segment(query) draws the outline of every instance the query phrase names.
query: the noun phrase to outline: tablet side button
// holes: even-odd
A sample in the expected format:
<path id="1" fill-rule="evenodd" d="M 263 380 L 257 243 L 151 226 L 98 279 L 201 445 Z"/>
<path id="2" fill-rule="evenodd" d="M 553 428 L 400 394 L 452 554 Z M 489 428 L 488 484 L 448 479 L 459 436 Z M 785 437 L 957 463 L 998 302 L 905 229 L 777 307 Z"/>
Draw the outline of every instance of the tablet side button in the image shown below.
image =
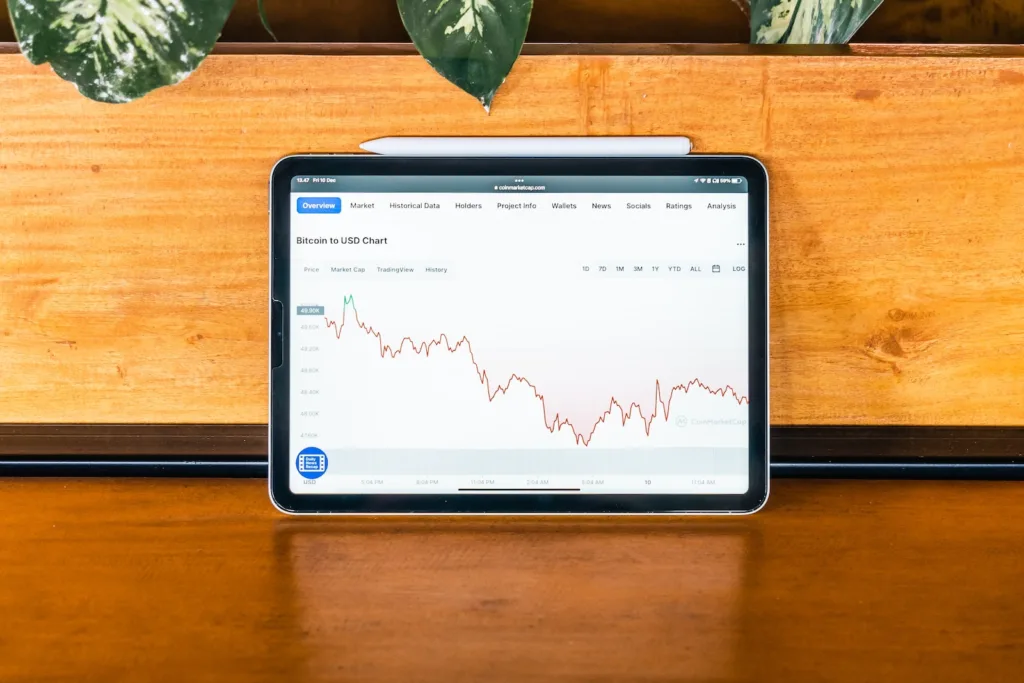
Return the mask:
<path id="1" fill-rule="evenodd" d="M 271 368 L 279 368 L 283 363 L 283 337 L 284 315 L 283 303 L 276 300 L 272 300 L 271 341 Z"/>

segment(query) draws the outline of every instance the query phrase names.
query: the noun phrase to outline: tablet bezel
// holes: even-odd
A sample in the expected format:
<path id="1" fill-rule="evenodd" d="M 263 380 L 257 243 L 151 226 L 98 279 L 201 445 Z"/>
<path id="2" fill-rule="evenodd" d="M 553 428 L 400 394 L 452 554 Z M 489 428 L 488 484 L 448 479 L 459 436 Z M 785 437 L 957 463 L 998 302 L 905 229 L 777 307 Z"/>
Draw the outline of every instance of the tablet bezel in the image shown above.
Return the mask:
<path id="1" fill-rule="evenodd" d="M 658 158 L 515 158 L 397 157 L 366 155 L 295 155 L 280 160 L 272 170 L 270 182 L 270 290 L 269 485 L 271 500 L 281 511 L 294 514 L 580 514 L 675 514 L 752 513 L 764 506 L 769 492 L 768 315 L 768 175 L 760 160 L 744 155 L 698 155 Z M 299 175 L 391 175 L 628 176 L 673 175 L 742 176 L 748 180 L 749 364 L 749 400 L 750 486 L 745 494 L 505 494 L 296 494 L 290 490 L 289 476 L 293 458 L 289 442 L 289 315 L 274 315 L 275 306 L 285 313 L 290 305 L 291 179 Z"/>

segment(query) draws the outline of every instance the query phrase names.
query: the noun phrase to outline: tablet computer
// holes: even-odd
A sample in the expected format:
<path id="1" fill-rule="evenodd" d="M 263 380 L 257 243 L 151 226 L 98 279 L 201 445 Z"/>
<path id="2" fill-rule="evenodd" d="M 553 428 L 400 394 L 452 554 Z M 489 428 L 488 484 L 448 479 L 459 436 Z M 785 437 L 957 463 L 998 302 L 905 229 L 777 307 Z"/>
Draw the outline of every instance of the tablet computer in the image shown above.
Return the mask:
<path id="1" fill-rule="evenodd" d="M 286 157 L 271 173 L 270 495 L 277 508 L 290 513 L 600 513 L 748 513 L 761 508 L 768 496 L 768 178 L 762 163 L 746 155 L 662 158 L 440 158 L 341 155 Z"/>

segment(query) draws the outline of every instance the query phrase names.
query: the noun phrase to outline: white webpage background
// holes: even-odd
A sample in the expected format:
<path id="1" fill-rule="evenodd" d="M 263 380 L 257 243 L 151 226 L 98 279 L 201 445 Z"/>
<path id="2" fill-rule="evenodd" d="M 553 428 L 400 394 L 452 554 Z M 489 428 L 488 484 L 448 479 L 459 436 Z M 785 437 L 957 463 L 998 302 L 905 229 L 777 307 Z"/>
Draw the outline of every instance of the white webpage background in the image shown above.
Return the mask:
<path id="1" fill-rule="evenodd" d="M 498 468 L 488 465 L 488 453 L 502 457 L 502 474 L 516 474 L 515 460 L 523 463 L 522 477 L 544 477 L 543 462 L 560 480 L 602 475 L 590 469 L 572 473 L 591 454 L 636 461 L 638 480 L 660 474 L 649 470 L 667 459 L 675 460 L 662 490 L 685 491 L 677 475 L 700 476 L 707 467 L 705 458 L 690 472 L 678 462 L 696 447 L 746 450 L 747 432 L 747 195 L 735 194 L 458 194 L 292 193 L 291 434 L 292 455 L 313 444 L 331 455 L 329 473 L 312 483 L 300 477 L 292 466 L 293 489 L 305 493 L 419 490 L 425 492 L 451 489 L 457 479 L 432 477 L 435 461 L 450 469 L 452 453 L 464 455 L 465 475 L 476 480 Z M 297 214 L 295 201 L 299 197 L 342 197 L 341 214 Z M 697 487 L 702 492 L 746 491 L 746 461 L 729 486 Z M 409 466 L 398 473 L 392 460 L 388 478 L 377 478 L 375 460 L 384 463 L 389 450 Z M 324 306 L 324 317 L 295 315 L 298 305 Z M 339 238 L 339 244 L 295 245 L 295 238 Z M 391 209 L 391 203 L 440 205 L 440 208 Z M 413 479 L 435 483 L 430 491 L 414 485 Z M 456 203 L 481 204 L 481 209 L 456 209 Z M 627 204 L 650 204 L 650 209 L 626 209 Z M 499 208 L 532 203 L 536 208 Z M 557 209 L 553 205 L 573 204 L 575 209 Z"/>

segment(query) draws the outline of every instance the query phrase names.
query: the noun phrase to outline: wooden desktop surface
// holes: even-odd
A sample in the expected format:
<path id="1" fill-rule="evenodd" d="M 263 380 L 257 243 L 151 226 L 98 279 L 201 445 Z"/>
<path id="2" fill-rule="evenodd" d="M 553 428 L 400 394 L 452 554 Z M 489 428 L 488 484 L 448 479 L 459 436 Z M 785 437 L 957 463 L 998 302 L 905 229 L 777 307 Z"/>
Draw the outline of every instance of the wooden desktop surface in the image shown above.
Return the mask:
<path id="1" fill-rule="evenodd" d="M 445 82 L 418 56 L 215 54 L 187 82 L 123 106 L 90 103 L 45 67 L 32 67 L 18 54 L 0 54 L 0 248 L 0 368 L 0 423 L 257 423 L 266 420 L 267 313 L 267 177 L 275 161 L 290 152 L 352 152 L 366 139 L 388 135 L 692 135 L 699 153 L 750 153 L 766 161 L 771 177 L 771 379 L 773 424 L 1020 425 L 1024 395 L 1024 271 L 1020 217 L 1024 199 L 1024 49 L 1006 47 L 971 53 L 949 48 L 826 50 L 794 57 L 750 48 L 674 47 L 667 54 L 529 55 L 517 64 L 488 117 L 474 100 Z"/>
<path id="2" fill-rule="evenodd" d="M 265 480 L 26 480 L 0 480 L 0 682 L 162 681 L 553 681 L 831 681 L 1019 681 L 1024 662 L 1024 484 L 777 480 L 766 510 L 750 517 L 706 519 L 298 519 L 277 514 L 269 505 Z"/>

